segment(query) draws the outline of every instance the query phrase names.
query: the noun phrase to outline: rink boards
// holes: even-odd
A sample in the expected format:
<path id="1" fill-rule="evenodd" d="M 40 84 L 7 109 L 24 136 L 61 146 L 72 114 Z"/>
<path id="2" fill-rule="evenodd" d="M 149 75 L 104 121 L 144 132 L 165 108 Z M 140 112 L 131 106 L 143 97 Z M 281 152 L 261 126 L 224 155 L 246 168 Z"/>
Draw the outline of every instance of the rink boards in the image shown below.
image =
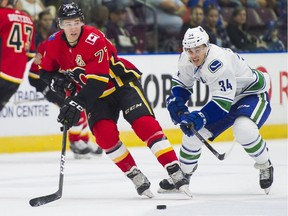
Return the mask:
<path id="1" fill-rule="evenodd" d="M 61 138 L 60 125 L 56 120 L 58 113 L 58 107 L 44 100 L 41 94 L 35 92 L 34 88 L 30 86 L 28 80 L 25 78 L 19 89 L 6 106 L 0 113 L 0 153 L 11 152 L 21 152 L 44 151 L 58 150 L 61 146 Z M 134 63 L 143 73 L 141 80 L 142 85 L 150 103 L 154 110 L 156 117 L 159 121 L 171 143 L 180 143 L 182 134 L 178 127 L 174 126 L 165 107 L 165 99 L 168 96 L 171 85 L 170 81 L 171 77 L 177 70 L 177 63 L 178 55 L 135 55 L 123 56 Z M 287 53 L 274 53 L 272 54 L 241 54 L 247 60 L 252 68 L 261 68 L 268 71 L 271 77 L 271 100 L 272 112 L 265 126 L 260 130 L 264 138 L 269 139 L 287 138 L 287 107 L 288 85 Z M 203 84 L 197 83 L 194 87 L 194 93 L 189 104 L 190 111 L 200 109 L 210 98 L 208 90 Z M 145 144 L 135 136 L 129 125 L 121 116 L 118 123 L 122 141 L 128 146 L 141 146 Z M 215 140 L 220 142 L 234 140 L 230 129 Z"/>

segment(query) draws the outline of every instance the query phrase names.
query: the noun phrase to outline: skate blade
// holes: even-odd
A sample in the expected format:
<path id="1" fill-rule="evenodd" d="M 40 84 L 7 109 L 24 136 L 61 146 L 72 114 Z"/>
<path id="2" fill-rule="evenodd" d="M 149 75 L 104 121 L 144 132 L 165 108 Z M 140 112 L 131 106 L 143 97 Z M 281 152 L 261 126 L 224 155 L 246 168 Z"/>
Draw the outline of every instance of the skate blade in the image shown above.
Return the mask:
<path id="1" fill-rule="evenodd" d="M 180 191 L 184 193 L 191 198 L 193 197 L 191 191 L 189 189 L 189 185 L 184 185 L 180 187 L 179 190 Z"/>
<path id="2" fill-rule="evenodd" d="M 264 189 L 266 195 L 268 195 L 270 191 L 270 189 L 271 187 Z"/>
<path id="3" fill-rule="evenodd" d="M 154 196 L 154 194 L 150 191 L 152 190 L 148 189 L 144 191 L 141 195 L 145 196 L 149 198 L 153 198 Z"/>
<path id="4" fill-rule="evenodd" d="M 162 188 L 159 188 L 157 192 L 161 194 L 166 194 L 173 193 L 171 194 L 175 193 L 179 193 L 177 194 L 182 193 L 182 192 L 177 189 L 175 189 L 175 188 L 170 190 L 166 190 Z"/>
<path id="5" fill-rule="evenodd" d="M 91 159 L 91 156 L 88 154 L 78 154 L 74 153 L 74 159 L 78 159 L 76 160 L 83 159 Z"/>
<path id="6" fill-rule="evenodd" d="M 89 155 L 91 158 L 98 158 L 102 156 L 103 154 L 102 153 L 98 154 L 99 153 L 90 152 Z"/>
<path id="7" fill-rule="evenodd" d="M 93 150 L 94 149 L 90 149 L 90 154 L 96 156 L 101 156 L 103 154 L 103 150 L 99 147 L 98 148 Z"/>

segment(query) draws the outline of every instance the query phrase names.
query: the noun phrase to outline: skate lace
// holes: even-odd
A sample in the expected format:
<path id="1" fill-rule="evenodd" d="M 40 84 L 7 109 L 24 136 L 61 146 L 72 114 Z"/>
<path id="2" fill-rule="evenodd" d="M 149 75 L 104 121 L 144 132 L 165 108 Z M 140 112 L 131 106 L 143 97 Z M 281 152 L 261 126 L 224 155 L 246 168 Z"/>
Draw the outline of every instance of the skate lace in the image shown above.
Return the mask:
<path id="1" fill-rule="evenodd" d="M 173 182 L 175 183 L 180 181 L 183 180 L 184 176 L 181 170 L 178 170 L 178 171 L 172 174 L 170 174 L 170 178 L 171 177 Z"/>
<path id="2" fill-rule="evenodd" d="M 142 184 L 147 183 L 148 183 L 148 182 L 145 176 L 141 173 L 139 173 L 139 174 L 135 176 L 132 180 L 135 185 L 137 188 L 141 186 Z"/>
<path id="3" fill-rule="evenodd" d="M 271 178 L 270 177 L 270 175 L 269 168 L 265 169 L 260 170 L 260 180 L 263 180 Z"/>
<path id="4" fill-rule="evenodd" d="M 131 173 L 127 175 L 133 182 L 136 188 L 137 188 L 144 184 L 145 183 L 147 183 L 148 185 L 149 182 L 145 175 L 139 170 L 138 169 L 134 169 Z"/>

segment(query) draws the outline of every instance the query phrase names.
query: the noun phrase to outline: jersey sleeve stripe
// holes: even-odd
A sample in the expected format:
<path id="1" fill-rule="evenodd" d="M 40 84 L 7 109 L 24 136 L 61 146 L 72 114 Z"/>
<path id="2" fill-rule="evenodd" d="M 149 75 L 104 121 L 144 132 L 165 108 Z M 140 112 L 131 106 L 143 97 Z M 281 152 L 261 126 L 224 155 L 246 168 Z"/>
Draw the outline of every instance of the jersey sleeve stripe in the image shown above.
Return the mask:
<path id="1" fill-rule="evenodd" d="M 188 87 L 183 83 L 181 81 L 174 78 L 172 78 L 172 90 L 174 87 L 178 87 L 178 86 L 182 87 L 186 89 L 187 89 L 192 95 L 193 91 L 192 87 Z"/>
<path id="2" fill-rule="evenodd" d="M 228 113 L 230 109 L 232 104 L 232 100 L 226 98 L 222 98 L 218 97 L 218 98 L 213 97 L 212 101 L 214 101 L 219 107 L 220 108 L 224 111 Z"/>
<path id="3" fill-rule="evenodd" d="M 28 76 L 34 79 L 40 79 L 40 78 L 39 74 L 36 74 L 32 72 L 31 73 L 30 71 Z"/>
<path id="4" fill-rule="evenodd" d="M 22 79 L 16 78 L 8 75 L 2 72 L 0 72 L 0 78 L 1 78 L 10 82 L 16 83 L 19 84 L 22 82 Z"/>
<path id="5" fill-rule="evenodd" d="M 109 78 L 93 74 L 89 74 L 85 76 L 87 77 L 85 78 L 89 79 L 93 79 L 107 83 L 109 82 Z"/>
<path id="6" fill-rule="evenodd" d="M 266 85 L 266 82 L 263 74 L 260 72 L 256 70 L 252 70 L 256 77 L 254 82 L 251 83 L 248 87 L 243 90 L 241 94 L 247 94 L 256 93 L 264 89 L 265 89 Z"/>

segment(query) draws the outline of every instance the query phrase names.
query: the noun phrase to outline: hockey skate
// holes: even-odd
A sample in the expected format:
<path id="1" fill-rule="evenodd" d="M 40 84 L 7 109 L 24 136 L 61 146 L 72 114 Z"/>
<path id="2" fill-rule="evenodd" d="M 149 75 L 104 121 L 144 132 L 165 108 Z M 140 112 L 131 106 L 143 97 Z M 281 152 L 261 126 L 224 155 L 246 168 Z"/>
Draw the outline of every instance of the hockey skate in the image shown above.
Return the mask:
<path id="1" fill-rule="evenodd" d="M 168 179 L 163 179 L 159 184 L 160 188 L 158 189 L 158 193 L 180 193 L 183 192 L 178 189 L 176 189 L 175 185 L 172 179 L 170 178 L 166 178 Z M 190 179 L 194 171 L 197 169 L 198 165 L 197 163 L 193 170 L 191 174 L 185 173 L 184 175 L 187 179 L 189 183 L 190 181 Z"/>
<path id="2" fill-rule="evenodd" d="M 159 184 L 160 186 L 160 188 L 165 189 L 166 187 L 166 192 L 169 187 L 171 190 L 171 185 L 173 185 L 175 190 L 177 190 L 180 192 L 184 192 L 187 196 L 192 197 L 192 194 L 189 189 L 189 182 L 191 175 L 185 175 L 178 164 L 174 164 L 172 165 L 167 167 L 167 170 L 170 177 L 171 178 L 167 180 L 167 179 L 162 180 Z M 168 182 L 170 184 L 165 184 Z M 160 193 L 159 190 L 158 192 Z"/>
<path id="3" fill-rule="evenodd" d="M 150 189 L 149 189 L 151 184 L 147 178 L 140 170 L 136 168 L 132 168 L 132 171 L 128 171 L 130 172 L 126 174 L 129 179 L 131 179 L 134 184 L 138 194 L 141 195 L 143 195 L 149 198 L 155 197 L 154 196 Z"/>
<path id="4" fill-rule="evenodd" d="M 90 148 L 90 153 L 93 155 L 102 155 L 103 151 L 101 147 L 100 147 L 96 144 L 90 141 L 88 141 L 87 143 L 89 150 Z"/>
<path id="5" fill-rule="evenodd" d="M 73 142 L 70 143 L 70 148 L 74 155 L 74 158 L 77 159 L 89 159 L 91 158 L 90 154 L 89 156 L 90 150 L 88 146 L 84 141 L 80 140 L 79 141 Z"/>
<path id="6" fill-rule="evenodd" d="M 273 182 L 273 175 L 274 169 L 270 160 L 269 161 L 263 164 L 259 164 L 255 163 L 254 167 L 260 170 L 259 179 L 260 187 L 264 190 L 267 195 L 269 194 L 271 186 Z"/>
<path id="7" fill-rule="evenodd" d="M 78 141 L 70 143 L 70 148 L 71 150 L 74 154 L 74 158 L 77 159 L 89 159 L 91 158 L 91 154 L 94 155 L 101 155 L 103 152 L 103 150 L 98 146 L 94 143 L 90 141 L 87 142 L 87 143 L 81 140 Z"/>

